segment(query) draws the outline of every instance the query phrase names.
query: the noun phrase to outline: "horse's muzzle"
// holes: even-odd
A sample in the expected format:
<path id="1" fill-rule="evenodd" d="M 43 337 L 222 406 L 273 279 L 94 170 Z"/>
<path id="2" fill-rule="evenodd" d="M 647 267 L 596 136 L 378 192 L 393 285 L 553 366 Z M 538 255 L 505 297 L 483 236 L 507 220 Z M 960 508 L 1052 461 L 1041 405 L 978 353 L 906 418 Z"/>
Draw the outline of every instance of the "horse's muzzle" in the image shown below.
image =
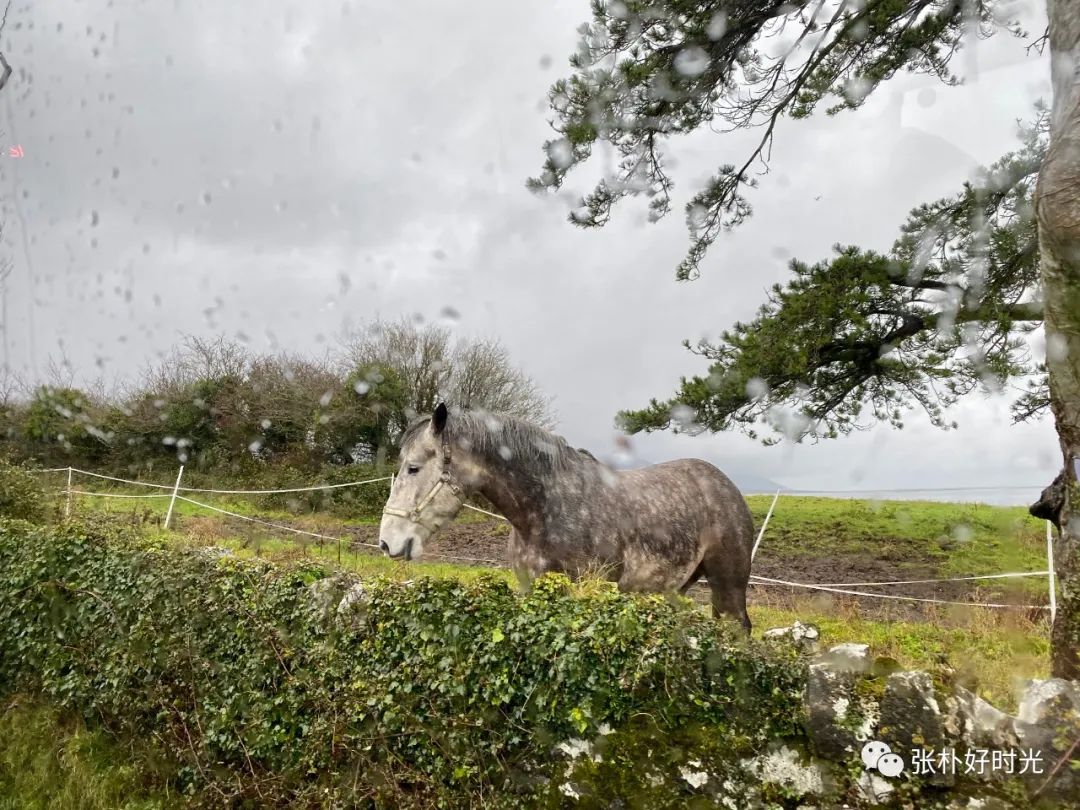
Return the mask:
<path id="1" fill-rule="evenodd" d="M 411 561 L 415 537 L 409 537 L 406 542 L 403 551 L 398 554 L 391 554 L 388 545 L 385 541 L 380 541 L 379 545 L 381 550 L 392 559 L 403 559 L 407 561 Z"/>

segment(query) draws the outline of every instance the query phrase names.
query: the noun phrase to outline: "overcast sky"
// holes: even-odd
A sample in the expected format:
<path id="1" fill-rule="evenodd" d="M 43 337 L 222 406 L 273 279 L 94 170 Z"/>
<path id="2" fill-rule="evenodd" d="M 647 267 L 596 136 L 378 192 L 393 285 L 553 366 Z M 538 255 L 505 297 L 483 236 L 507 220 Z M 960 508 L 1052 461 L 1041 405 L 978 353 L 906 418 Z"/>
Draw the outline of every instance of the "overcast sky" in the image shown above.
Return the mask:
<path id="1" fill-rule="evenodd" d="M 1049 90 L 1048 61 L 1003 34 L 969 48 L 957 63 L 966 86 L 950 89 L 926 77 L 901 77 L 883 88 L 858 112 L 779 125 L 771 171 L 753 195 L 754 219 L 714 247 L 697 282 L 677 284 L 673 271 L 688 245 L 680 205 L 717 166 L 743 156 L 755 135 L 699 133 L 675 143 L 676 213 L 658 225 L 646 225 L 644 203 L 630 202 L 602 230 L 579 230 L 566 222 L 567 207 L 604 165 L 571 177 L 568 197 L 535 198 L 523 186 L 540 169 L 549 128 L 545 92 L 566 67 L 590 7 L 587 0 L 420 2 L 157 2 L 52 0 L 13 8 L 1 44 L 15 71 L 1 103 L 3 146 L 22 145 L 24 159 L 0 158 L 5 253 L 15 265 L 6 289 L 6 362 L 25 379 L 41 378 L 51 357 L 69 359 L 79 380 L 124 378 L 174 344 L 181 333 L 228 334 L 258 351 L 281 348 L 321 355 L 344 328 L 376 316 L 418 315 L 437 323 L 445 306 L 462 313 L 451 326 L 462 334 L 497 337 L 556 404 L 563 436 L 601 455 L 613 451 L 615 412 L 673 394 L 680 375 L 703 372 L 705 365 L 680 346 L 753 316 L 768 286 L 787 277 L 787 259 L 823 260 L 837 241 L 887 251 L 910 207 L 955 191 L 974 170 L 1016 147 L 1016 125 Z M 884 426 L 851 437 L 807 446 L 765 448 L 741 435 L 633 437 L 633 448 L 642 460 L 697 456 L 744 475 L 754 473 L 794 488 L 1036 485 L 1054 477 L 1060 460 L 1051 423 L 1010 426 L 1007 398 L 971 400 L 954 412 L 962 430 L 943 434 L 914 412 L 901 433 Z M 1045 24 L 1032 15 L 1029 30 L 1041 31 Z"/>

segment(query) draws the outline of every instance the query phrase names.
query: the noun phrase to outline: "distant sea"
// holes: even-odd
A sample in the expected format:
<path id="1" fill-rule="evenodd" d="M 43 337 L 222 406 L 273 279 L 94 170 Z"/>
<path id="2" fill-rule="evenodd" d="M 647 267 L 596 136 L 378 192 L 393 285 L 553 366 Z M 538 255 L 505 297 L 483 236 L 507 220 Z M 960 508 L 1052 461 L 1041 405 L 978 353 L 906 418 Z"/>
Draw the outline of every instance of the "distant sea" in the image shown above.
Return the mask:
<path id="1" fill-rule="evenodd" d="M 781 487 L 781 496 L 796 496 L 800 495 L 871 500 L 917 500 L 974 503 L 1005 506 L 1028 506 L 1037 500 L 1043 488 L 1041 485 L 1033 487 L 965 488 L 953 490 L 934 489 L 922 490 L 905 488 L 901 490 L 872 490 L 828 491 L 812 492 L 800 490 L 791 490 Z M 758 494 L 774 495 L 776 490 L 744 489 L 743 495 Z"/>

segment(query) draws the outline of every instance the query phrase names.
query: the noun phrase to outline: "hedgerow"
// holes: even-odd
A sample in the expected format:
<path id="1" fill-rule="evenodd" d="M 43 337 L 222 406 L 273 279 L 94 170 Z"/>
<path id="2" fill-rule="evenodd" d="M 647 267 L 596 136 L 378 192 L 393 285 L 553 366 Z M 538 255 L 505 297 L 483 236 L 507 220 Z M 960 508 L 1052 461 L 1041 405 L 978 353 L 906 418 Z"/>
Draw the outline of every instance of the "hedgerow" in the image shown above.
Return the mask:
<path id="1" fill-rule="evenodd" d="M 465 806 L 469 804 L 559 806 L 571 790 L 581 796 L 580 806 L 608 806 L 620 796 L 653 806 L 684 806 L 691 797 L 678 769 L 691 759 L 720 774 L 777 737 L 798 736 L 805 668 L 794 652 L 744 640 L 735 629 L 683 604 L 649 596 L 630 597 L 603 587 L 573 594 L 565 578 L 545 577 L 529 595 L 519 595 L 494 577 L 467 583 L 451 580 L 357 582 L 312 566 L 284 567 L 166 546 L 164 542 L 108 526 L 83 524 L 46 528 L 15 521 L 0 523 L 0 693 L 30 692 L 119 732 L 155 738 L 176 762 L 178 787 L 212 804 L 318 806 Z M 351 607 L 338 608 L 351 587 Z"/>
<path id="2" fill-rule="evenodd" d="M 26 520 L 41 520 L 47 512 L 47 498 L 41 482 L 33 472 L 0 456 L 0 518 L 4 517 Z"/>

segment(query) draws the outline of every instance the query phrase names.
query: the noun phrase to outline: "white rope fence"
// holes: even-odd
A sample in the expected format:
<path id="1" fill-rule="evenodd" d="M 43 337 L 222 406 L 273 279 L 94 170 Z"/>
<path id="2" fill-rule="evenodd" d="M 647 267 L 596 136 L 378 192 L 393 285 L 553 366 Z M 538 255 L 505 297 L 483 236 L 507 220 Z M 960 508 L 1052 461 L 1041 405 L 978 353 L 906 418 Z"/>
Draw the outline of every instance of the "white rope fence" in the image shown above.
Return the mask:
<path id="1" fill-rule="evenodd" d="M 977 607 L 1049 610 L 1052 622 L 1056 614 L 1056 586 L 1053 565 L 1053 544 L 1051 524 L 1047 521 L 1047 552 L 1048 566 L 1046 570 L 925 579 L 824 583 L 808 583 L 751 575 L 751 584 L 806 589 L 866 598 Z M 182 465 L 173 486 L 122 478 L 69 467 L 38 470 L 42 473 L 68 472 L 66 514 L 70 514 L 71 496 L 131 499 L 170 498 L 170 503 L 164 526 L 168 528 L 175 501 L 179 500 L 210 511 L 278 530 L 337 543 L 339 560 L 342 538 L 325 535 L 232 512 L 179 494 L 183 492 L 229 495 L 251 495 L 284 494 L 346 488 L 394 480 L 393 475 L 351 482 L 269 490 L 238 490 L 180 487 L 183 470 Z M 1049 605 L 1029 605 L 960 601 L 856 590 L 852 588 L 1010 579 L 1048 576 Z M 880 493 L 953 492 L 1012 489 L 1033 489 L 1033 487 L 957 487 L 936 489 L 859 490 L 777 490 L 755 541 L 751 554 L 755 556 L 780 495 L 824 495 Z M 93 492 L 72 487 L 72 475 L 77 474 L 134 486 L 147 487 L 171 491 L 148 494 Z M 481 563 L 499 566 L 505 564 L 503 560 L 431 553 L 424 556 L 456 561 Z M 465 508 L 505 522 L 505 516 L 465 503 Z M 377 544 L 348 539 L 348 545 L 379 549 Z"/>

